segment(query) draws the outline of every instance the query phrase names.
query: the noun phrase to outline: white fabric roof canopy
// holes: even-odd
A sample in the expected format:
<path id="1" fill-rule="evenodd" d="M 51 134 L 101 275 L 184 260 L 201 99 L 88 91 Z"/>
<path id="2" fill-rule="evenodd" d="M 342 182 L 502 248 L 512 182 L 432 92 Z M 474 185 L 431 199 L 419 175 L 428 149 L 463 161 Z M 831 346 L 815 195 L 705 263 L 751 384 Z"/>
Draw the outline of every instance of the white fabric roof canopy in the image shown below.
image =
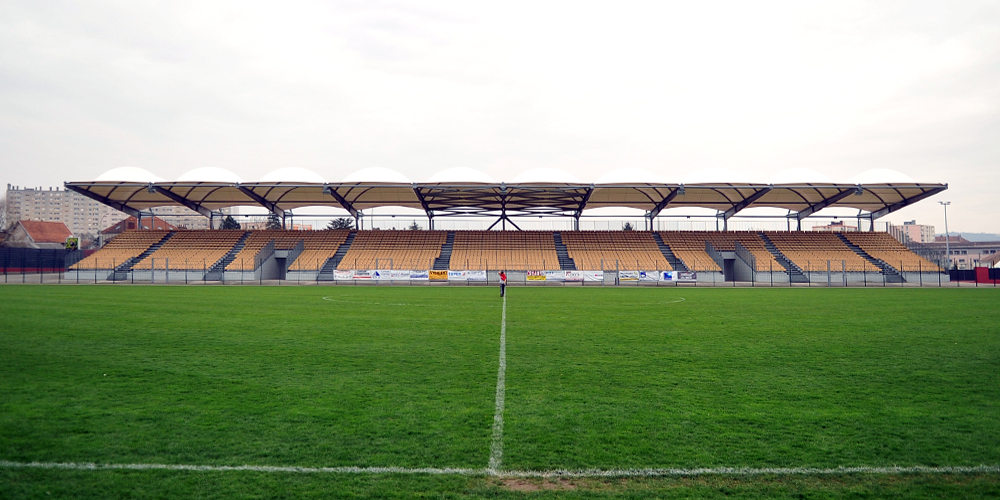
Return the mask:
<path id="1" fill-rule="evenodd" d="M 655 217 L 664 209 L 685 207 L 715 209 L 726 220 L 747 208 L 769 207 L 790 210 L 799 220 L 828 207 L 850 207 L 866 212 L 865 218 L 878 218 L 947 189 L 947 184 L 910 182 L 861 184 L 827 183 L 769 184 L 743 183 L 706 183 L 684 184 L 656 183 L 604 183 L 598 184 L 539 182 L 506 183 L 460 182 L 407 183 L 403 182 L 343 182 L 337 183 L 289 181 L 233 182 L 152 181 L 148 182 L 96 180 L 65 183 L 66 188 L 133 215 L 153 207 L 173 205 L 187 207 L 209 217 L 225 207 L 258 205 L 281 215 L 287 211 L 306 206 L 325 206 L 343 208 L 355 216 L 360 211 L 378 207 L 395 206 L 424 210 L 429 217 L 468 216 L 510 217 L 540 215 L 579 217 L 585 209 L 620 207 L 644 210 L 648 217 Z"/>

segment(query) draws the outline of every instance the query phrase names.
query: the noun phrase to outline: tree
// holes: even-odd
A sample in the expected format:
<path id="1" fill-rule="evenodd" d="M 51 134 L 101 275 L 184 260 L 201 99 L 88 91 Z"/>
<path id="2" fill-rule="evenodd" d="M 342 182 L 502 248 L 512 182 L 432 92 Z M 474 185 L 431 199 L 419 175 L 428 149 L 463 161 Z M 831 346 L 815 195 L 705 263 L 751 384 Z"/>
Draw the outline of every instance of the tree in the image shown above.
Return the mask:
<path id="1" fill-rule="evenodd" d="M 223 220 L 220 229 L 241 229 L 241 226 L 231 215 L 227 215 Z"/>
<path id="2" fill-rule="evenodd" d="M 630 222 L 625 222 L 623 229 L 625 231 L 630 231 L 634 230 L 634 228 L 631 224 Z"/>
<path id="3" fill-rule="evenodd" d="M 420 230 L 422 229 L 420 225 L 414 220 L 410 226 L 407 228 L 410 230 Z"/>
<path id="4" fill-rule="evenodd" d="M 345 217 L 331 220 L 325 229 L 332 230 L 336 230 L 353 229 L 355 224 L 354 220 Z"/>
<path id="5" fill-rule="evenodd" d="M 273 230 L 278 230 L 283 229 L 282 222 L 279 216 L 274 213 L 270 213 L 267 219 L 266 228 Z"/>
<path id="6" fill-rule="evenodd" d="M 9 211 L 6 198 L 5 197 L 0 197 L 0 231 L 4 231 L 8 229 L 8 225 L 12 224 L 11 218 L 9 215 Z"/>

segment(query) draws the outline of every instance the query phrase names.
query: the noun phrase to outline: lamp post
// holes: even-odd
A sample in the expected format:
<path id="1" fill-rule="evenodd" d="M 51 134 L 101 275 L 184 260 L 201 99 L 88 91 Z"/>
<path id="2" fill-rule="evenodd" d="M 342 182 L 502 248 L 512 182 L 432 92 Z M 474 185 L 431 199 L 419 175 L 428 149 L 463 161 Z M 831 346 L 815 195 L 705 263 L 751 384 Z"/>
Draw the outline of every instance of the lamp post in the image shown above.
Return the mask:
<path id="1" fill-rule="evenodd" d="M 949 201 L 939 201 L 938 203 L 944 207 L 944 216 L 946 232 L 945 236 L 946 240 L 946 248 L 947 266 L 950 270 L 951 266 L 950 241 L 950 236 L 948 228 L 947 215 L 947 208 L 951 202 Z"/>

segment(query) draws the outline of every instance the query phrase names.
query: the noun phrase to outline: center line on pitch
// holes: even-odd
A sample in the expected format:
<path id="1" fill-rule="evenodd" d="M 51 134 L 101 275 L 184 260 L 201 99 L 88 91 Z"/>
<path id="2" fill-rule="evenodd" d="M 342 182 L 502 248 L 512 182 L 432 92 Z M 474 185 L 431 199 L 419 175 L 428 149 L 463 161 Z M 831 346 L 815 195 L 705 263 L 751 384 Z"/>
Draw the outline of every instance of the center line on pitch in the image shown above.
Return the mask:
<path id="1" fill-rule="evenodd" d="M 496 475 L 502 465 L 503 445 L 503 418 L 505 394 L 505 371 L 506 367 L 505 344 L 506 318 L 506 296 L 503 300 L 501 323 L 499 361 L 496 390 L 495 408 L 495 412 L 493 424 L 493 429 L 488 470 L 489 473 Z"/>

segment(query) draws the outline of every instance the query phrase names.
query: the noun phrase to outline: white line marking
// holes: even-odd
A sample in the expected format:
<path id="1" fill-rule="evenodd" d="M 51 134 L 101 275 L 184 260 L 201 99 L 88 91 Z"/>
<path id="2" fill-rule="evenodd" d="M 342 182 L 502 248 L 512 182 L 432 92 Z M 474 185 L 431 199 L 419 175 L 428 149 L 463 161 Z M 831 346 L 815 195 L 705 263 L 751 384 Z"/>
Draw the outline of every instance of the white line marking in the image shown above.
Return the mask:
<path id="1" fill-rule="evenodd" d="M 322 297 L 322 299 L 327 301 L 334 302 L 348 303 L 359 304 L 380 305 L 399 306 L 405 306 L 412 305 L 423 306 L 423 304 L 390 303 L 369 302 L 332 299 L 328 297 Z"/>
<path id="2" fill-rule="evenodd" d="M 506 366 L 505 343 L 506 317 L 506 296 L 503 300 L 500 336 L 500 345 L 495 405 L 495 411 L 488 469 L 490 474 L 497 475 L 502 464 L 503 446 L 503 416 L 505 401 L 505 372 Z"/>
<path id="3" fill-rule="evenodd" d="M 894 475 L 911 474 L 931 474 L 1000 473 L 1000 466 L 992 465 L 966 466 L 918 466 L 811 468 L 740 468 L 732 467 L 681 469 L 606 469 L 531 471 L 499 471 L 488 469 L 446 468 L 364 467 L 312 467 L 243 465 L 239 466 L 227 466 L 137 463 L 131 464 L 114 464 L 55 462 L 19 462 L 0 460 L 0 468 L 62 469 L 67 470 L 157 470 L 223 472 L 241 471 L 275 473 L 391 474 L 463 475 L 467 476 L 484 475 L 494 475 L 502 477 L 536 478 L 559 477 L 582 478 L 625 477 L 670 477 L 716 475 L 743 476 L 778 475 L 824 475 L 857 474 Z"/>
<path id="4" fill-rule="evenodd" d="M 174 464 L 151 464 L 145 463 L 121 464 L 75 463 L 70 462 L 60 463 L 33 462 L 27 463 L 6 461 L 0 461 L 0 468 L 29 468 L 52 469 L 89 470 L 164 470 L 187 471 L 235 471 L 305 473 L 380 474 L 421 474 L 444 475 L 482 475 L 485 471 L 477 469 L 453 468 L 413 468 L 391 467 L 306 467 L 284 466 L 258 466 L 252 465 L 230 466 L 194 465 Z"/>

